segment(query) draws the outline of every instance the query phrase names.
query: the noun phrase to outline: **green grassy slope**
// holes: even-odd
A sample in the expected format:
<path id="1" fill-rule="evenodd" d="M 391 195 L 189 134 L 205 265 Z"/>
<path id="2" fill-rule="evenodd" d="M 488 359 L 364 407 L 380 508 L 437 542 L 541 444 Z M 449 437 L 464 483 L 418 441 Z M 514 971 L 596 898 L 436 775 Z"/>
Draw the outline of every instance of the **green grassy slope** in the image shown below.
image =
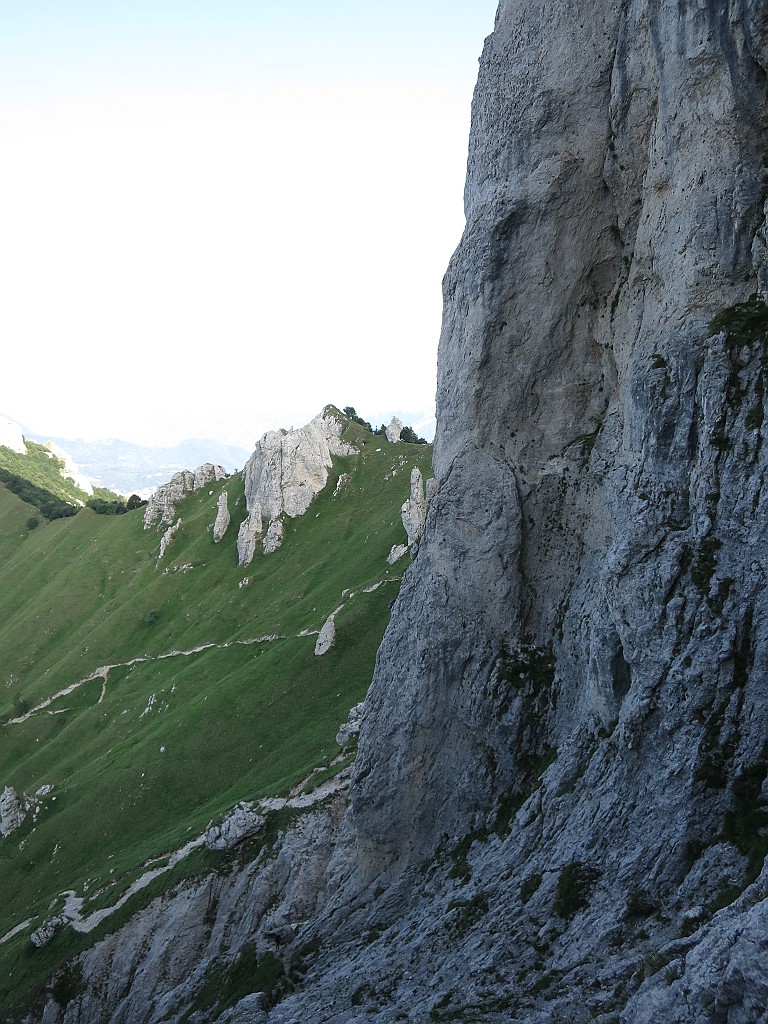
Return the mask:
<path id="1" fill-rule="evenodd" d="M 361 455 L 337 460 L 326 488 L 301 519 L 287 520 L 283 547 L 243 568 L 237 566 L 236 533 L 246 510 L 239 474 L 187 496 L 177 510 L 183 525 L 161 563 L 157 561 L 161 533 L 144 529 L 142 508 L 117 517 L 97 515 L 88 509 L 28 532 L 29 507 L 0 485 L 0 781 L 29 796 L 45 786 L 53 787 L 18 831 L 0 841 L 0 1011 L 8 1010 L 82 939 L 60 936 L 48 948 L 30 955 L 29 933 L 49 916 L 56 897 L 67 889 L 87 898 L 84 911 L 116 901 L 148 859 L 182 845 L 239 800 L 283 794 L 310 771 L 337 756 L 336 730 L 368 689 L 378 648 L 407 558 L 390 567 L 385 560 L 392 545 L 405 540 L 399 509 L 409 492 L 410 467 L 417 464 L 429 476 L 432 448 L 388 442 L 351 423 L 345 436 L 360 448 Z M 300 633 L 318 629 L 338 606 L 336 645 L 322 658 L 314 657 L 315 636 Z M 221 490 L 226 488 L 233 520 L 221 544 L 213 544 L 212 527 Z M 29 918 L 33 923 L 4 943 L 2 938 Z M 350 473 L 350 481 L 333 497 L 339 474 Z"/>
<path id="2" fill-rule="evenodd" d="M 17 491 L 19 482 L 24 481 L 30 486 L 24 489 L 23 497 L 28 503 L 32 498 L 32 492 L 36 494 L 37 511 L 44 505 L 46 509 L 67 504 L 74 506 L 85 504 L 89 497 L 66 473 L 65 463 L 45 446 L 31 441 L 25 441 L 26 454 L 19 453 L 0 445 L 0 481 L 11 485 L 12 490 Z M 35 512 L 36 508 L 29 508 L 27 515 Z M 60 508 L 54 515 L 61 514 Z"/>

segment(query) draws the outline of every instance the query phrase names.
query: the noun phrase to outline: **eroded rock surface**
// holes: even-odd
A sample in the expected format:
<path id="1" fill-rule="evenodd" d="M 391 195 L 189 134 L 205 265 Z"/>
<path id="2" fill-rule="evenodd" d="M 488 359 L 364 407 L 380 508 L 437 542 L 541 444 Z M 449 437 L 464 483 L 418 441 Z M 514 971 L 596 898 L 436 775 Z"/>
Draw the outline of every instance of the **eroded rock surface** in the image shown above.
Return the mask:
<path id="1" fill-rule="evenodd" d="M 238 544 L 240 565 L 249 565 L 255 551 L 256 537 L 261 533 L 262 525 L 257 531 L 254 526 L 264 520 L 268 523 L 264 545 L 265 554 L 276 550 L 282 542 L 282 516 L 293 518 L 304 514 L 314 498 L 326 485 L 333 455 L 355 455 L 355 448 L 340 439 L 345 422 L 329 407 L 304 427 L 287 431 L 269 431 L 262 437 L 244 468 L 245 494 L 250 523 L 244 530 L 242 542 Z"/>
<path id="2" fill-rule="evenodd" d="M 393 416 L 390 424 L 386 427 L 385 434 L 389 443 L 396 443 L 400 441 L 403 424 L 398 418 Z"/>
<path id="3" fill-rule="evenodd" d="M 161 539 L 158 557 L 158 561 L 162 560 L 166 553 L 174 538 L 181 528 L 182 524 L 182 520 L 180 518 L 165 530 Z"/>
<path id="4" fill-rule="evenodd" d="M 228 495 L 226 490 L 223 490 L 218 498 L 217 507 L 217 513 L 213 530 L 213 538 L 215 543 L 219 543 L 223 538 L 229 526 L 231 519 L 228 506 Z"/>
<path id="5" fill-rule="evenodd" d="M 340 606 L 331 613 L 320 630 L 317 639 L 314 650 L 315 656 L 322 656 L 332 647 L 335 641 L 336 633 L 335 618 L 344 606 Z"/>
<path id="6" fill-rule="evenodd" d="M 423 535 L 426 525 L 428 506 L 428 501 L 422 474 L 418 467 L 414 467 L 411 471 L 410 484 L 410 496 L 403 505 L 401 510 L 403 523 L 408 539 L 408 544 L 414 551 Z"/>
<path id="7" fill-rule="evenodd" d="M 25 819 L 25 810 L 23 802 L 12 787 L 6 786 L 0 796 L 0 835 L 5 837 L 11 834 L 19 828 Z"/>
<path id="8" fill-rule="evenodd" d="M 161 485 L 149 498 L 144 514 L 144 525 L 145 529 L 155 524 L 169 526 L 173 523 L 176 515 L 176 506 L 188 492 L 194 491 L 226 477 L 226 472 L 223 467 L 207 463 L 192 471 L 185 470 L 175 474 L 168 483 Z"/>
<path id="9" fill-rule="evenodd" d="M 205 844 L 209 850 L 220 851 L 230 849 L 247 838 L 251 838 L 262 832 L 266 825 L 266 818 L 254 811 L 248 803 L 240 803 L 220 822 L 210 824 L 204 835 Z"/>

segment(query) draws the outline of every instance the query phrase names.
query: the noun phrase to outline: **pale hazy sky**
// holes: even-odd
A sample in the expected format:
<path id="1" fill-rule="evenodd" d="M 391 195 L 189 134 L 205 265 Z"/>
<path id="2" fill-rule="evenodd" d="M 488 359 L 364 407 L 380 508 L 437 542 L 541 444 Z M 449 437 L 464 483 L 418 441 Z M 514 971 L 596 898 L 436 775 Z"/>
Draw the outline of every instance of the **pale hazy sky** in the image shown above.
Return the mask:
<path id="1" fill-rule="evenodd" d="M 463 228 L 462 198 L 472 93 L 484 37 L 493 29 L 496 0 L 80 0 L 0 0 L 0 330 L 3 358 L 0 411 L 34 432 L 89 439 L 113 436 L 139 443 L 173 444 L 187 437 L 212 437 L 250 447 L 266 428 L 304 424 L 328 402 L 352 406 L 375 424 L 396 413 L 407 422 L 424 423 L 433 414 L 442 275 Z"/>

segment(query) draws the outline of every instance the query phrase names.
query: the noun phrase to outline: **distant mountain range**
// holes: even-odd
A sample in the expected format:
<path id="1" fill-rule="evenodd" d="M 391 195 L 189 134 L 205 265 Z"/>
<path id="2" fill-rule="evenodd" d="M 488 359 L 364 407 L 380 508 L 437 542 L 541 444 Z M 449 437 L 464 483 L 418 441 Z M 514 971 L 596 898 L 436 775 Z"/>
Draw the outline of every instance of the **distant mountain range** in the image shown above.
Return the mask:
<path id="1" fill-rule="evenodd" d="M 96 487 L 103 487 L 124 495 L 135 493 L 145 497 L 159 485 L 169 480 L 173 474 L 183 469 L 192 469 L 207 462 L 221 465 L 230 472 L 241 468 L 251 453 L 246 449 L 209 439 L 188 439 L 173 447 L 145 447 L 115 439 L 88 441 L 28 433 L 23 436 L 40 443 L 52 442 L 69 455 L 80 471 Z"/>

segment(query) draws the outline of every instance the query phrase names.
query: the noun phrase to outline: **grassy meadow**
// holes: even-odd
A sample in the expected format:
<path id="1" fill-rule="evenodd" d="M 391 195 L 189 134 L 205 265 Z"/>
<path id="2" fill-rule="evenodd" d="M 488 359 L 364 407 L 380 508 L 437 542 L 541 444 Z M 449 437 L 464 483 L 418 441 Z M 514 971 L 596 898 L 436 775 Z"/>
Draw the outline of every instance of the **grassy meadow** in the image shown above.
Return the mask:
<path id="1" fill-rule="evenodd" d="M 159 562 L 160 531 L 143 528 L 143 508 L 120 515 L 98 515 L 89 509 L 29 529 L 30 506 L 0 483 L 0 785 L 30 796 L 42 790 L 36 815 L 29 813 L 19 830 L 0 840 L 0 1011 L 5 1016 L 29 1001 L 55 968 L 79 948 L 123 919 L 131 903 L 88 937 L 65 929 L 42 951 L 32 948 L 29 934 L 60 907 L 66 890 L 86 899 L 82 913 L 114 903 L 148 862 L 181 846 L 239 801 L 284 794 L 307 774 L 338 756 L 335 732 L 369 687 L 376 654 L 408 556 L 390 567 L 385 560 L 393 544 L 406 542 L 400 515 L 413 464 L 431 475 L 431 447 L 391 443 L 352 422 L 344 433 L 361 454 L 336 460 L 326 487 L 302 518 L 286 521 L 284 546 L 268 557 L 258 553 L 250 566 L 237 567 L 236 532 L 246 513 L 240 474 L 187 495 L 176 511 L 183 525 Z M 336 643 L 325 656 L 314 657 L 315 633 L 338 606 Z M 221 490 L 226 489 L 232 521 L 223 541 L 215 545 L 211 531 Z M 333 496 L 342 472 L 350 480 Z"/>

